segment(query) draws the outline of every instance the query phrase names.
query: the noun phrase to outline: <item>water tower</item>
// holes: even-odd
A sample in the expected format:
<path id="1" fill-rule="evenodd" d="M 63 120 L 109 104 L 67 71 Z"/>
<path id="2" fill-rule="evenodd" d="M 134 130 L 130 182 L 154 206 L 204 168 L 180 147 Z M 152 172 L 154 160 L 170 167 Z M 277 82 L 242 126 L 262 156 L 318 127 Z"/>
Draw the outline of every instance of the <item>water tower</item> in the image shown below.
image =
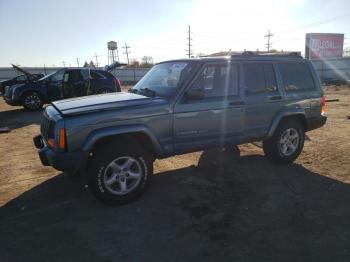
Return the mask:
<path id="1" fill-rule="evenodd" d="M 109 41 L 107 44 L 108 52 L 108 64 L 110 64 L 116 61 L 119 61 L 119 57 L 118 50 L 117 42 L 113 41 Z"/>

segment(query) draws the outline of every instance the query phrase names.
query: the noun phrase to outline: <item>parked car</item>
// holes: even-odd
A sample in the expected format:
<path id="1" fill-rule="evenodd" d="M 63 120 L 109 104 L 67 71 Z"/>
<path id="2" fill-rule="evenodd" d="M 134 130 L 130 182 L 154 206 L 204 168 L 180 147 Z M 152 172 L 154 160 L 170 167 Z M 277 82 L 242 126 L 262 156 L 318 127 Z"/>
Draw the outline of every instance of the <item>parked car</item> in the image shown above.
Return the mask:
<path id="1" fill-rule="evenodd" d="M 305 132 L 324 126 L 327 118 L 324 116 L 325 100 L 319 79 L 310 62 L 294 55 L 276 56 L 243 54 L 229 57 L 216 57 L 162 62 L 156 65 L 127 93 L 109 94 L 54 102 L 44 110 L 41 134 L 34 139 L 42 164 L 63 171 L 74 173 L 85 173 L 90 190 L 97 198 L 108 204 L 114 205 L 128 202 L 140 196 L 150 182 L 153 170 L 153 163 L 155 159 L 211 148 L 228 147 L 248 142 L 263 141 L 263 149 L 267 157 L 278 163 L 290 163 L 298 157 L 304 146 Z"/>
<path id="2" fill-rule="evenodd" d="M 35 82 L 29 82 L 22 84 L 13 85 L 9 87 L 5 87 L 4 100 L 10 105 L 22 105 L 27 109 L 33 111 L 41 109 L 43 104 L 58 100 L 95 94 L 100 94 L 104 93 L 117 92 L 121 92 L 120 82 L 108 71 L 98 69 L 82 68 L 64 68 L 54 73 L 48 75 Z"/>
<path id="3" fill-rule="evenodd" d="M 12 65 L 15 70 L 21 72 L 22 74 L 15 77 L 11 79 L 7 80 L 0 81 L 0 93 L 3 94 L 4 94 L 5 85 L 6 86 L 11 86 L 17 84 L 21 84 L 25 83 L 32 82 L 36 81 L 45 76 L 45 75 L 40 73 L 36 74 L 32 74 L 21 68 L 17 66 L 13 65 Z"/>

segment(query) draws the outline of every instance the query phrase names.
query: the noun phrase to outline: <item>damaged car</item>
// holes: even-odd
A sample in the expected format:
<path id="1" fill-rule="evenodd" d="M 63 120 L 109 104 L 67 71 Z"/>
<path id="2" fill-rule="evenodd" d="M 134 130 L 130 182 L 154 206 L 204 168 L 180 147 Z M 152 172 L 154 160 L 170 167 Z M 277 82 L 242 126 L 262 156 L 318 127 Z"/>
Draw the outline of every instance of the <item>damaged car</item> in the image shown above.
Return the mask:
<path id="1" fill-rule="evenodd" d="M 26 109 L 32 111 L 40 110 L 45 103 L 70 98 L 98 94 L 117 92 L 121 91 L 120 81 L 111 74 L 110 71 L 115 68 L 122 65 L 124 65 L 119 63 L 108 67 L 107 70 L 94 68 L 63 68 L 38 80 L 38 81 L 15 85 L 5 88 L 4 97 L 7 104 L 15 106 L 22 106 Z"/>

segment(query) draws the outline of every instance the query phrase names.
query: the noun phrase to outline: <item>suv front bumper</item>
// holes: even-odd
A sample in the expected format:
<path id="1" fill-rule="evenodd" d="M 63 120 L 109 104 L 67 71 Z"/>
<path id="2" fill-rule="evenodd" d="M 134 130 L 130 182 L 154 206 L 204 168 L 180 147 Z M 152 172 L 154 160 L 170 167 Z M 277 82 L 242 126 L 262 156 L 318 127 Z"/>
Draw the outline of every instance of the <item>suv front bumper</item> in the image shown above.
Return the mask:
<path id="1" fill-rule="evenodd" d="M 47 146 L 45 142 L 44 143 L 44 138 L 40 135 L 39 135 L 35 137 L 34 136 L 33 141 L 35 145 L 39 150 L 38 153 L 41 161 L 44 166 L 51 166 L 56 169 L 60 171 L 71 173 L 75 173 L 77 171 L 83 166 L 85 158 L 83 152 L 56 152 Z"/>

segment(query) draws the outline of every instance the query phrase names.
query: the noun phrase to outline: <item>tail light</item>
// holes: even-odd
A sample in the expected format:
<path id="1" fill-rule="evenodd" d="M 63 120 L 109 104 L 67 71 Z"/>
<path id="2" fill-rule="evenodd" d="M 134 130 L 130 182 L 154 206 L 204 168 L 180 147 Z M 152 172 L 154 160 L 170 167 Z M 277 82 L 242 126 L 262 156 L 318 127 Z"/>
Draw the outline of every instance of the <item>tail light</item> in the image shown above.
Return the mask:
<path id="1" fill-rule="evenodd" d="M 323 115 L 325 112 L 326 100 L 324 95 L 322 96 L 321 105 L 321 114 Z"/>

